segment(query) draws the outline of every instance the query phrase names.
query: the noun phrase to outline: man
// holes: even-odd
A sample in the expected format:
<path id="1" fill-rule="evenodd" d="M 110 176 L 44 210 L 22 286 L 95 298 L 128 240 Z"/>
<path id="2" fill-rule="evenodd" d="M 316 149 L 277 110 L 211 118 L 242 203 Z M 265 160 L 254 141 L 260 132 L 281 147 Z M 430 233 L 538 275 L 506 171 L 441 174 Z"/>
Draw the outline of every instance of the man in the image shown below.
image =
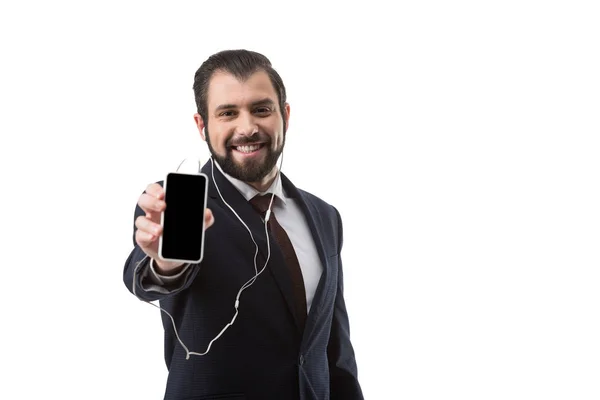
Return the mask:
<path id="1" fill-rule="evenodd" d="M 160 215 L 166 206 L 161 182 L 149 185 L 139 199 L 135 213 L 134 248 L 125 264 L 124 279 L 126 286 L 146 301 L 160 300 L 160 305 L 173 316 L 180 339 L 191 352 L 204 353 L 211 342 L 231 320 L 235 311 L 233 304 L 240 289 L 266 263 L 266 268 L 239 298 L 239 315 L 204 355 L 190 355 L 178 340 L 169 317 L 163 314 L 165 337 L 165 360 L 169 371 L 165 399 L 363 399 L 349 333 L 349 323 L 344 300 L 341 257 L 342 225 L 337 209 L 318 198 L 295 187 L 285 175 L 279 173 L 277 162 L 283 151 L 290 110 L 282 80 L 267 58 L 260 54 L 244 50 L 230 50 L 215 54 L 205 61 L 196 73 L 193 87 L 198 111 L 194 119 L 202 138 L 206 141 L 213 158 L 201 169 L 209 178 L 204 257 L 200 263 L 188 265 L 161 260 L 158 255 L 158 239 L 161 234 Z M 274 194 L 270 219 L 255 201 L 263 194 L 269 201 Z M 254 240 L 259 248 L 256 266 L 254 260 L 256 251 Z M 265 217 L 269 229 L 268 238 L 265 233 Z"/>

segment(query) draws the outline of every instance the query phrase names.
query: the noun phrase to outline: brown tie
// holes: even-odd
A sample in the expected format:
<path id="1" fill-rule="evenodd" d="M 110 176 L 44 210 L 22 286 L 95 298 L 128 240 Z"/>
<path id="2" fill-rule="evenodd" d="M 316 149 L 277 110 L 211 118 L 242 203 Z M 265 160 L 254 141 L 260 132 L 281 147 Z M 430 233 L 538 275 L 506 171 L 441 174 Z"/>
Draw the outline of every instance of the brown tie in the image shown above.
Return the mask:
<path id="1" fill-rule="evenodd" d="M 274 214 L 271 209 L 271 214 L 268 222 L 268 226 L 284 256 L 286 265 L 289 271 L 293 288 L 297 314 L 299 319 L 301 328 L 304 329 L 307 312 L 306 298 L 304 282 L 300 265 L 292 244 L 286 232 L 277 221 Z M 251 199 L 250 203 L 264 218 L 268 209 L 272 195 L 258 195 Z"/>

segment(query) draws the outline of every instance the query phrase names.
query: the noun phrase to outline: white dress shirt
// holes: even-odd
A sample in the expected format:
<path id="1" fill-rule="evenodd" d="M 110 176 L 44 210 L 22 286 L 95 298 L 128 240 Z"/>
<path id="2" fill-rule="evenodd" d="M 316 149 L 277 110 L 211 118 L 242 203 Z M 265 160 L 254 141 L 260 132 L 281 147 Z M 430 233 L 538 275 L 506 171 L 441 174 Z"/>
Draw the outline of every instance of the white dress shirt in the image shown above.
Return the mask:
<path id="1" fill-rule="evenodd" d="M 323 267 L 305 216 L 296 200 L 287 196 L 283 188 L 279 177 L 275 179 L 272 185 L 264 192 L 260 192 L 248 184 L 225 173 L 217 162 L 214 162 L 218 169 L 244 197 L 249 202 L 254 196 L 274 193 L 275 197 L 272 207 L 272 212 L 289 237 L 298 259 L 301 269 L 305 286 L 307 309 L 309 311 L 322 273 Z M 154 267 L 154 263 L 150 263 L 149 276 L 155 285 L 161 286 L 175 281 L 186 272 L 188 265 L 175 276 L 163 276 L 157 273 Z M 159 287 L 151 285 L 146 289 L 162 291 Z"/>

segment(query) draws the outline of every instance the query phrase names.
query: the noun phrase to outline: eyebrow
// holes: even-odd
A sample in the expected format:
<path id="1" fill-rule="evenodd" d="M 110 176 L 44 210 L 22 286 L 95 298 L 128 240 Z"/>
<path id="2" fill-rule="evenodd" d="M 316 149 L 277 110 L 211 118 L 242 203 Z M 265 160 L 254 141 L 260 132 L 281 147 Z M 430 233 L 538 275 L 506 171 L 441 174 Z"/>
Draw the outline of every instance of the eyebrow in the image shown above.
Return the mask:
<path id="1" fill-rule="evenodd" d="M 264 99 L 257 101 L 256 101 L 251 104 L 252 106 L 252 107 L 268 105 L 271 106 L 275 105 L 275 102 L 273 101 L 269 98 L 264 98 Z"/>
<path id="2" fill-rule="evenodd" d="M 251 107 L 262 106 L 267 105 L 271 106 L 275 105 L 275 102 L 269 98 L 265 98 L 251 103 Z M 228 109 L 233 109 L 237 108 L 237 106 L 233 104 L 222 104 L 218 106 L 217 106 L 215 110 L 215 112 Z"/>

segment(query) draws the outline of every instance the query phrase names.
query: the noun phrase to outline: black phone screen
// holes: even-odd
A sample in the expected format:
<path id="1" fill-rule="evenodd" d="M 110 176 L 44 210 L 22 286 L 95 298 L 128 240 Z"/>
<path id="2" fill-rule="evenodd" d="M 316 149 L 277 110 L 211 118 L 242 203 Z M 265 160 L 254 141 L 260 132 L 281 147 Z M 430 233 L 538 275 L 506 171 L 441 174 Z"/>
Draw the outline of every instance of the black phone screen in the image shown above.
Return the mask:
<path id="1" fill-rule="evenodd" d="M 203 252 L 204 231 L 203 226 L 204 214 L 206 205 L 207 179 L 205 175 L 199 174 L 169 173 L 165 181 L 165 199 L 166 207 L 163 213 L 163 230 L 160 256 L 165 259 L 180 260 L 200 262 Z"/>

